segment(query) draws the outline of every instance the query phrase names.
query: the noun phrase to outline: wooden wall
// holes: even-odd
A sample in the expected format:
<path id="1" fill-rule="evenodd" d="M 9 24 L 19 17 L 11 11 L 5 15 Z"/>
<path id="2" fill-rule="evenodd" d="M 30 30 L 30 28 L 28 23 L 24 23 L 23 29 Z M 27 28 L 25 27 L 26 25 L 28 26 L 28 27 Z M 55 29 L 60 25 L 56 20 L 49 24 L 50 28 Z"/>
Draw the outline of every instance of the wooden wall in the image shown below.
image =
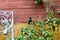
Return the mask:
<path id="1" fill-rule="evenodd" d="M 44 20 L 46 16 L 45 7 L 44 9 L 45 6 L 44 5 L 40 5 L 39 7 L 39 5 L 35 5 L 33 2 L 35 1 L 31 0 L 0 0 L 0 10 L 7 10 L 12 11 L 10 10 L 14 11 L 14 14 L 15 22 L 28 22 L 28 18 L 31 17 L 33 18 L 33 20 L 37 21 L 40 16 L 41 18 L 41 15 Z M 54 2 L 56 3 L 55 8 L 55 9 L 59 8 L 60 4 L 60 0 L 55 0 Z M 59 15 L 54 14 L 57 16 Z M 53 0 L 51 0 L 51 1 L 52 1 Z"/>

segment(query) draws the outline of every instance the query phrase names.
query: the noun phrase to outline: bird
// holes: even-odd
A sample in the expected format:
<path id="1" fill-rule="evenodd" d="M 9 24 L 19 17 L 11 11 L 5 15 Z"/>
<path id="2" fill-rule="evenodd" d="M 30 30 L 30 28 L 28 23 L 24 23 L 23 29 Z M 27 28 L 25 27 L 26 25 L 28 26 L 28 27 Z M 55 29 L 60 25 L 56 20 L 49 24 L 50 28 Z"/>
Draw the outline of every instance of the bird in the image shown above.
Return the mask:
<path id="1" fill-rule="evenodd" d="M 29 17 L 28 23 L 29 25 L 32 21 L 32 17 Z"/>

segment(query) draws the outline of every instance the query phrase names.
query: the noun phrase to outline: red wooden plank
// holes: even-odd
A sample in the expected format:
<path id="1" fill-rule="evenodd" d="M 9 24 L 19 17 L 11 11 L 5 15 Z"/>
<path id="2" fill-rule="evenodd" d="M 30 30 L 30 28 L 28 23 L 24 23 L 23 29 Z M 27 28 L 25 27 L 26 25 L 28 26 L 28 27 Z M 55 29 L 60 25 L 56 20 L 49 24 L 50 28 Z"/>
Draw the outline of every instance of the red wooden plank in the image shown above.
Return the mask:
<path id="1" fill-rule="evenodd" d="M 36 18 L 41 17 L 46 17 L 46 15 L 19 15 L 21 16 L 16 15 L 15 18 L 27 18 L 32 17 Z"/>
<path id="2" fill-rule="evenodd" d="M 8 0 L 8 2 L 15 2 L 26 1 L 35 1 L 33 0 Z"/>
<path id="3" fill-rule="evenodd" d="M 0 2 L 6 2 L 6 0 L 0 0 Z"/>
<path id="4" fill-rule="evenodd" d="M 26 1 L 14 2 L 10 2 L 6 3 L 4 2 L 0 3 L 0 9 L 7 8 L 35 8 L 36 7 L 33 2 L 33 0 L 31 1 Z M 57 6 L 59 3 L 60 5 L 60 1 L 56 1 Z M 40 6 L 36 6 L 39 8 Z M 16 0 L 16 1 L 17 1 L 18 0 Z M 41 8 L 42 8 L 43 7 L 41 7 Z"/>
<path id="5" fill-rule="evenodd" d="M 28 1 L 25 1 L 21 2 L 12 2 L 4 3 L 6 2 L 2 3 L 4 2 L 0 3 L 0 9 L 5 9 L 9 8 L 12 9 L 16 9 L 27 8 L 43 8 L 43 6 L 38 6 L 33 3 L 33 1 L 30 1 L 26 2 Z"/>
<path id="6" fill-rule="evenodd" d="M 23 1 L 25 2 L 14 2 L 4 3 L 6 2 L 2 3 L 4 2 L 0 3 L 0 9 L 5 8 L 29 8 L 30 6 L 30 8 L 34 7 L 33 2 L 28 1 L 30 2 Z"/>
<path id="7" fill-rule="evenodd" d="M 44 9 L 16 9 L 15 11 L 14 9 L 14 14 L 17 15 L 38 15 L 36 14 L 40 15 L 44 15 L 43 14 L 45 15 L 46 14 Z"/>

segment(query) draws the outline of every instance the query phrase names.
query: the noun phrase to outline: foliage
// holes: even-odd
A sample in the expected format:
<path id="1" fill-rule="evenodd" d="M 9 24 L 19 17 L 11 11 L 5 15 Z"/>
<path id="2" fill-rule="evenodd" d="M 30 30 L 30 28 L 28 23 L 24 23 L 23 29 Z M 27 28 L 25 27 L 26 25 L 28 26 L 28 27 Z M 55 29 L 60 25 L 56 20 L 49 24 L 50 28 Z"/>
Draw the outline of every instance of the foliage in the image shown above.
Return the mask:
<path id="1" fill-rule="evenodd" d="M 36 24 L 33 20 L 30 24 L 30 26 L 36 26 Z"/>
<path id="2" fill-rule="evenodd" d="M 47 11 L 48 15 L 47 13 L 47 18 L 46 25 L 47 23 L 50 28 L 51 30 L 51 27 L 54 32 L 55 30 L 55 24 L 60 24 L 60 22 L 58 18 L 54 17 L 53 13 L 49 11 L 48 13 Z"/>
<path id="3" fill-rule="evenodd" d="M 44 29 L 45 25 L 45 23 L 40 17 L 40 21 L 39 19 L 38 24 L 41 28 L 41 33 L 40 31 L 41 34 L 39 38 L 37 39 L 40 40 L 53 40 L 52 37 L 52 33 L 49 31 Z"/>
<path id="4" fill-rule="evenodd" d="M 43 20 L 41 19 L 43 18 L 40 18 L 37 24 L 39 27 L 44 27 L 45 24 Z"/>
<path id="5" fill-rule="evenodd" d="M 46 30 L 44 30 L 43 29 L 42 34 L 39 38 L 39 40 L 53 40 L 51 36 L 53 36 L 50 34 L 52 33 Z"/>
<path id="6" fill-rule="evenodd" d="M 50 4 L 50 0 L 43 0 L 43 2 L 45 2 L 48 6 Z"/>
<path id="7" fill-rule="evenodd" d="M 60 15 L 60 7 L 57 11 L 58 15 Z"/>
<path id="8" fill-rule="evenodd" d="M 50 4 L 50 0 L 34 0 L 34 3 L 37 4 L 41 4 L 45 3 L 49 5 Z"/>
<path id="9" fill-rule="evenodd" d="M 29 27 L 25 27 L 27 28 L 21 28 L 21 32 L 19 36 L 14 39 L 18 40 L 33 40 L 37 39 L 36 33 L 34 29 Z"/>
<path id="10" fill-rule="evenodd" d="M 37 4 L 41 3 L 42 5 L 43 1 L 41 0 L 34 0 L 34 3 Z"/>
<path id="11" fill-rule="evenodd" d="M 43 29 L 45 25 L 45 22 L 41 19 L 38 21 L 39 26 L 41 26 L 41 32 L 40 33 L 42 34 L 40 36 L 37 36 L 36 31 L 34 29 L 29 26 L 25 28 L 21 28 L 21 32 L 20 32 L 20 35 L 16 37 L 15 37 L 15 40 L 52 40 L 52 38 L 51 38 L 51 33 L 48 31 L 44 29 Z M 34 25 L 36 23 L 32 22 L 33 24 L 32 25 Z M 44 25 L 44 26 L 43 25 Z M 42 29 L 43 29 L 43 30 Z"/>

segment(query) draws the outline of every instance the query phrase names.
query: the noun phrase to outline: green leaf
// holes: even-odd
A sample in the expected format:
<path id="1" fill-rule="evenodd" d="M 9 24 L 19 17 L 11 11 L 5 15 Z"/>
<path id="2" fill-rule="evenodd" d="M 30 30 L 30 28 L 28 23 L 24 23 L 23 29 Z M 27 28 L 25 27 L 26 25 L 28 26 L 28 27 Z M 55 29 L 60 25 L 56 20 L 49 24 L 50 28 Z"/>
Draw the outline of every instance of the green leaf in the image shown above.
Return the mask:
<path id="1" fill-rule="evenodd" d="M 38 22 L 38 26 L 43 27 L 44 27 L 44 23 L 45 24 L 43 20 L 40 18 L 40 20 Z"/>
<path id="2" fill-rule="evenodd" d="M 34 3 L 37 4 L 39 3 L 39 0 L 34 0 Z"/>
<path id="3" fill-rule="evenodd" d="M 39 40 L 45 40 L 45 38 L 41 36 L 40 38 L 39 36 Z"/>

